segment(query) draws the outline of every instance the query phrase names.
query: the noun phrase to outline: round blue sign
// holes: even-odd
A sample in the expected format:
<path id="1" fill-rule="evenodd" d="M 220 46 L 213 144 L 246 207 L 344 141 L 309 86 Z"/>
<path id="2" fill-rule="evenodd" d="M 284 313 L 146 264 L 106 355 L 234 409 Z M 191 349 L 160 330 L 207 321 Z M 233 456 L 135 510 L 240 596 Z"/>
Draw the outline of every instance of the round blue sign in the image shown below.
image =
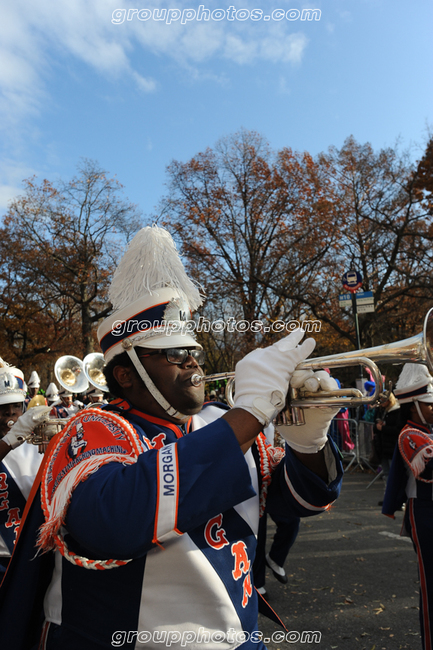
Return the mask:
<path id="1" fill-rule="evenodd" d="M 342 284 L 348 287 L 354 287 L 354 286 L 362 284 L 362 277 L 361 275 L 358 271 L 352 270 L 345 272 L 342 278 Z"/>

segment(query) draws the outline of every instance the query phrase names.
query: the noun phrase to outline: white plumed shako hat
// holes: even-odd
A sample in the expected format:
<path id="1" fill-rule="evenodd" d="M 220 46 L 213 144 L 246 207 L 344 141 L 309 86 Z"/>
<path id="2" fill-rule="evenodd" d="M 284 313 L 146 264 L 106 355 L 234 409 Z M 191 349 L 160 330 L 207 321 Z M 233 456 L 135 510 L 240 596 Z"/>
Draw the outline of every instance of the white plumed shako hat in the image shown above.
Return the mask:
<path id="1" fill-rule="evenodd" d="M 114 308 L 113 314 L 102 322 L 98 330 L 98 338 L 106 363 L 129 347 L 139 346 L 154 349 L 176 347 L 192 347 L 201 348 L 194 336 L 192 314 L 202 303 L 202 296 L 199 288 L 187 275 L 171 235 L 167 230 L 154 225 L 140 230 L 130 243 L 114 274 L 109 293 L 109 298 Z"/>
<path id="2" fill-rule="evenodd" d="M 40 386 L 40 379 L 38 374 L 36 371 L 32 371 L 27 385 L 28 385 L 29 388 L 39 388 Z"/>
<path id="3" fill-rule="evenodd" d="M 202 304 L 202 296 L 198 287 L 187 275 L 173 240 L 168 231 L 155 225 L 140 230 L 131 242 L 114 275 L 109 294 L 109 298 L 114 308 L 114 313 L 101 324 L 98 330 L 98 338 L 106 363 L 125 350 L 146 387 L 167 414 L 177 419 L 182 419 L 186 416 L 175 409 L 158 389 L 140 361 L 135 350 L 135 346 L 154 349 L 181 348 L 201 348 L 194 337 L 195 329 L 191 313 Z"/>
<path id="4" fill-rule="evenodd" d="M 427 366 L 420 364 L 406 363 L 403 367 L 395 388 L 394 393 L 400 404 L 412 402 L 433 402 L 433 379 L 428 370 Z"/>
<path id="5" fill-rule="evenodd" d="M 59 395 L 58 393 L 58 389 L 57 385 L 53 382 L 51 382 L 47 388 L 47 389 L 45 394 L 47 399 L 51 401 L 57 400 Z"/>

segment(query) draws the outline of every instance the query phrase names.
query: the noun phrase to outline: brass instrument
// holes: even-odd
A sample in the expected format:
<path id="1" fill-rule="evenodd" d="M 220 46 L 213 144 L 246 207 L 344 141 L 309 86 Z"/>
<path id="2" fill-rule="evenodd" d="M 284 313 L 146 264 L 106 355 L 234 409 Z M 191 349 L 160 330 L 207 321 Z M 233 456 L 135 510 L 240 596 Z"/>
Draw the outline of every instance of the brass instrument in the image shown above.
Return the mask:
<path id="1" fill-rule="evenodd" d="M 105 360 L 103 354 L 99 353 L 90 353 L 82 361 L 75 356 L 67 355 L 60 357 L 56 362 L 54 370 L 56 378 L 60 385 L 65 389 L 69 389 L 74 393 L 80 393 L 85 392 L 88 388 L 90 383 L 100 390 L 108 393 L 105 377 L 103 373 L 103 369 L 105 365 Z"/>
<path id="2" fill-rule="evenodd" d="M 365 349 L 352 351 L 305 360 L 297 366 L 296 370 L 321 370 L 328 368 L 348 367 L 354 365 L 361 365 L 370 369 L 375 386 L 375 392 L 370 396 L 363 396 L 358 389 L 341 389 L 329 392 L 325 391 L 311 392 L 290 388 L 289 393 L 289 398 L 294 424 L 303 424 L 302 408 L 330 406 L 340 408 L 374 404 L 383 390 L 382 376 L 376 363 L 390 363 L 397 365 L 409 362 L 425 364 L 433 376 L 433 308 L 428 311 L 425 318 L 422 332 L 412 337 L 399 341 Z M 233 388 L 235 376 L 235 372 L 227 372 L 204 376 L 197 374 L 192 375 L 191 383 L 196 386 L 203 382 L 225 379 L 229 379 L 226 388 L 226 395 L 229 405 L 233 407 Z"/>
<path id="3" fill-rule="evenodd" d="M 90 353 L 83 359 L 83 370 L 86 377 L 90 383 L 103 392 L 108 392 L 108 389 L 103 371 L 105 364 L 105 360 L 102 353 Z"/>
<path id="4" fill-rule="evenodd" d="M 64 388 L 74 393 L 81 393 L 87 390 L 90 383 L 103 391 L 108 391 L 103 373 L 103 369 L 105 362 L 103 355 L 100 353 L 91 353 L 85 357 L 83 361 L 76 357 L 71 355 L 66 355 L 59 358 L 56 363 L 54 370 L 55 376 L 59 384 Z M 28 443 L 38 446 L 40 452 L 43 453 L 51 438 L 64 428 L 70 418 L 50 418 L 45 422 L 35 427 L 34 432 L 27 439 Z"/>
<path id="5" fill-rule="evenodd" d="M 61 431 L 66 425 L 69 419 L 70 418 L 50 418 L 50 419 L 36 426 L 32 434 L 25 440 L 30 444 L 37 445 L 39 453 L 44 453 L 48 444 L 53 436 Z"/>
<path id="6" fill-rule="evenodd" d="M 59 358 L 56 362 L 54 369 L 55 376 L 60 385 L 65 389 L 69 390 L 73 393 L 81 393 L 87 390 L 89 383 L 83 371 L 83 362 L 75 356 L 67 355 Z"/>

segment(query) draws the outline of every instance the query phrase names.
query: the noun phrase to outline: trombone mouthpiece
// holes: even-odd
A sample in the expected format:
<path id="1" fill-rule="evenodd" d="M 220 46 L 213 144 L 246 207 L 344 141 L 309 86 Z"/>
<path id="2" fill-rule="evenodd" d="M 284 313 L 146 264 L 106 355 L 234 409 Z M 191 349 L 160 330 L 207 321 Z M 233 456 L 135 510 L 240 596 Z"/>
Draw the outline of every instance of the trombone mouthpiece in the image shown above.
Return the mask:
<path id="1" fill-rule="evenodd" d="M 10 428 L 16 423 L 12 420 L 10 420 L 7 422 L 7 426 Z"/>
<path id="2" fill-rule="evenodd" d="M 199 386 L 203 381 L 205 378 L 205 376 L 203 375 L 197 374 L 193 374 L 190 379 L 191 383 L 195 386 Z"/>

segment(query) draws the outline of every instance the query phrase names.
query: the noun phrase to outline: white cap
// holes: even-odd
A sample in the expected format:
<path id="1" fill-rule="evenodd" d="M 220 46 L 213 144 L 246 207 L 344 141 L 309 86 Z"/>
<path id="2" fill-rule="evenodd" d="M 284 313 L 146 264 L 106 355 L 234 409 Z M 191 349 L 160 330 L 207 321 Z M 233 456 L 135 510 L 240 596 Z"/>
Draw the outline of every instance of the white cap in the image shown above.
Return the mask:
<path id="1" fill-rule="evenodd" d="M 48 400 L 52 401 L 58 399 L 58 389 L 57 385 L 53 382 L 51 382 L 47 388 L 45 394 Z"/>
<path id="2" fill-rule="evenodd" d="M 40 386 L 40 379 L 38 374 L 36 371 L 32 371 L 28 383 L 28 387 L 33 388 L 39 388 Z"/>
<path id="3" fill-rule="evenodd" d="M 18 402 L 24 402 L 26 395 L 24 376 L 22 372 L 17 368 L 10 366 L 5 367 L 0 367 L 0 404 L 8 404 Z"/>
<path id="4" fill-rule="evenodd" d="M 417 401 L 433 403 L 433 379 L 428 370 L 427 366 L 420 364 L 407 363 L 403 367 L 395 388 L 394 393 L 400 404 L 403 404 Z"/>

